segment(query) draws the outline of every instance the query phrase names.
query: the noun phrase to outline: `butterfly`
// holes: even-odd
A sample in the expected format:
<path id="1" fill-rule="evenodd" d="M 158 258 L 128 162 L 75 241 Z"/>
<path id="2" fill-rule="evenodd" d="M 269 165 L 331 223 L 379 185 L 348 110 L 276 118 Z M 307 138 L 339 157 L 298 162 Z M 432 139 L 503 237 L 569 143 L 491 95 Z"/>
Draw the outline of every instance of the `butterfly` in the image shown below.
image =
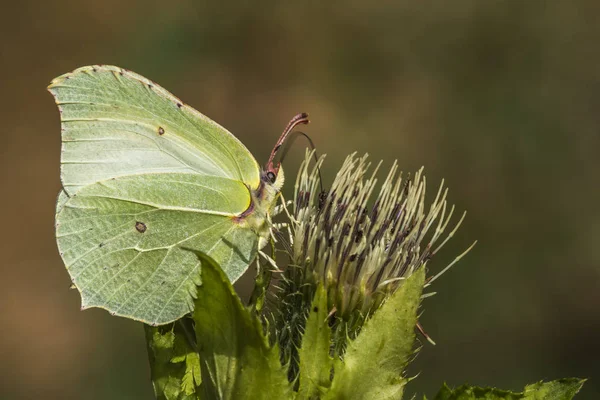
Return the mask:
<path id="1" fill-rule="evenodd" d="M 61 152 L 61 189 L 56 206 L 56 235 L 59 252 L 75 286 L 81 294 L 82 309 L 98 307 L 117 315 L 155 325 L 166 324 L 192 311 L 199 278 L 200 261 L 190 249 L 207 254 L 219 264 L 232 282 L 241 276 L 269 238 L 270 216 L 284 182 L 283 170 L 274 157 L 287 136 L 296 125 L 309 123 L 307 114 L 299 114 L 292 119 L 277 142 L 265 167 L 261 168 L 251 153 L 235 136 L 158 85 L 133 72 L 113 66 L 86 66 L 54 79 L 48 88 L 54 97 L 61 116 L 62 145 Z"/>

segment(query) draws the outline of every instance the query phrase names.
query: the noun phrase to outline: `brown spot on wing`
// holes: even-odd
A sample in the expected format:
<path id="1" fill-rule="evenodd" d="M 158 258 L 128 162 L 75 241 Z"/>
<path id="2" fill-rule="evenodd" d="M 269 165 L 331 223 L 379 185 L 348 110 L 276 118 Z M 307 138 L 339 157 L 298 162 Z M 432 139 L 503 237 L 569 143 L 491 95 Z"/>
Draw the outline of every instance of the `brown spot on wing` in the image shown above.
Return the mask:
<path id="1" fill-rule="evenodd" d="M 139 222 L 136 222 L 135 227 L 138 232 L 143 233 L 147 230 L 147 225 L 146 227 L 145 223 L 141 222 L 137 221 Z"/>
<path id="2" fill-rule="evenodd" d="M 162 134 L 163 136 L 165 132 L 164 128 L 160 127 L 158 129 L 158 134 L 162 136 Z"/>

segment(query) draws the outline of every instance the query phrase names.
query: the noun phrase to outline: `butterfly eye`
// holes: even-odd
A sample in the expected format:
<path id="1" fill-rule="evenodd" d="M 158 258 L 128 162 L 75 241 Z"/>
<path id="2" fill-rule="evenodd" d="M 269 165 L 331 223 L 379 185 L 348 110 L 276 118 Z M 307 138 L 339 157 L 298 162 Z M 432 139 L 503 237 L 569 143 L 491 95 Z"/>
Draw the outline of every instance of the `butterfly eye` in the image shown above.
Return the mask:
<path id="1" fill-rule="evenodd" d="M 276 176 L 274 172 L 270 171 L 268 171 L 266 175 L 266 176 L 270 183 L 274 183 L 276 179 Z"/>

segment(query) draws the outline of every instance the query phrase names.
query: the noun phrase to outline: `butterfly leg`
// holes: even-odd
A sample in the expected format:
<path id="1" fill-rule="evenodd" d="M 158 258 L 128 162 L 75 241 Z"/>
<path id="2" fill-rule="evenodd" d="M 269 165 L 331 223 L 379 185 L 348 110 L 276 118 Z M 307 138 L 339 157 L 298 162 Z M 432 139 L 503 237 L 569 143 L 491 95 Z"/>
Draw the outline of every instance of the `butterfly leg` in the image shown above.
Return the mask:
<path id="1" fill-rule="evenodd" d="M 280 196 L 281 204 L 278 205 L 274 207 L 272 215 L 274 216 L 279 214 L 283 211 L 285 213 L 289 220 L 295 223 L 297 222 L 289 211 L 288 206 L 292 205 L 292 201 L 286 201 L 283 196 L 284 195 L 280 193 L 279 198 Z"/>
<path id="2" fill-rule="evenodd" d="M 269 264 L 274 268 L 273 272 L 283 272 L 277 265 L 274 259 L 270 256 L 261 250 L 259 250 L 258 253 L 261 257 L 266 260 L 268 264 Z"/>

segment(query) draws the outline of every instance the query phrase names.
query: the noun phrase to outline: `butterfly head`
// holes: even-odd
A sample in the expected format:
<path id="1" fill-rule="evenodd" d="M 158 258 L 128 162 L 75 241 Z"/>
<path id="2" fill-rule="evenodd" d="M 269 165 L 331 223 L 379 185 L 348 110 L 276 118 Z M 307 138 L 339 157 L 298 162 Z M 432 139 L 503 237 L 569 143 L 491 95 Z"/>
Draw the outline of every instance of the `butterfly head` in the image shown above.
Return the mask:
<path id="1" fill-rule="evenodd" d="M 261 178 L 264 184 L 268 185 L 274 188 L 278 192 L 280 191 L 284 183 L 284 174 L 280 162 L 275 165 L 271 162 L 270 162 L 265 169 L 262 174 Z"/>
<path id="2" fill-rule="evenodd" d="M 262 174 L 262 181 L 266 184 L 274 187 L 276 191 L 279 191 L 283 185 L 284 181 L 284 176 L 280 161 L 276 162 L 274 160 L 276 155 L 286 140 L 289 135 L 298 124 L 309 124 L 308 114 L 304 113 L 300 113 L 293 117 L 284 130 L 273 149 L 266 166 Z"/>

